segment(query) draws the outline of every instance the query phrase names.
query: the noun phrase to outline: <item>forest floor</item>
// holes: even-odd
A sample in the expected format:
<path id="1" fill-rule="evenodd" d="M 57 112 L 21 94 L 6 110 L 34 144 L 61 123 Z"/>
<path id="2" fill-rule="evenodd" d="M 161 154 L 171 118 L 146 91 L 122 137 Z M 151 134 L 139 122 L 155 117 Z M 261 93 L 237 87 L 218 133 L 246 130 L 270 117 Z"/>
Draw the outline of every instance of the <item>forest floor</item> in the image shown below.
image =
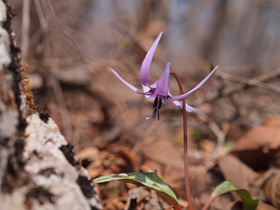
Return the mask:
<path id="1" fill-rule="evenodd" d="M 224 180 L 231 180 L 237 188 L 244 188 L 260 200 L 259 209 L 264 210 L 280 209 L 280 174 L 279 170 L 280 164 L 280 99 L 279 76 L 277 46 L 271 36 L 261 32 L 271 32 L 279 25 L 275 17 L 275 25 L 262 22 L 260 18 L 271 17 L 258 12 L 268 12 L 277 6 L 263 10 L 265 3 L 253 1 L 245 7 L 236 8 L 224 1 L 217 1 L 216 10 L 208 16 L 202 11 L 210 9 L 208 0 L 193 4 L 192 13 L 186 13 L 178 6 L 183 13 L 173 20 L 168 18 L 169 7 L 159 1 L 143 1 L 143 8 L 127 8 L 126 1 L 117 1 L 113 4 L 103 1 L 61 1 L 41 0 L 24 7 L 23 3 L 33 1 L 24 1 L 12 0 L 17 14 L 13 22 L 17 37 L 22 39 L 22 64 L 29 78 L 38 112 L 47 112 L 55 121 L 68 142 L 74 145 L 77 158 L 88 171 L 92 179 L 106 174 L 139 171 L 154 171 L 170 186 L 177 196 L 182 207 L 187 208 L 184 179 L 182 112 L 177 106 L 164 103 L 160 111 L 161 116 L 159 121 L 145 120 L 152 113 L 153 101 L 135 93 L 121 83 L 107 70 L 108 66 L 113 68 L 125 79 L 140 89 L 139 74 L 141 63 L 154 38 L 163 30 L 164 36 L 154 57 L 150 73 L 150 80 L 155 82 L 165 64 L 162 58 L 168 58 L 172 64 L 171 69 L 178 74 L 186 92 L 194 87 L 209 72 L 210 60 L 221 61 L 218 71 L 198 90 L 186 98 L 186 102 L 198 109 L 198 114 L 188 114 L 189 167 L 191 190 L 194 205 L 199 207 L 206 203 L 215 187 Z M 155 193 L 133 185 L 120 182 L 110 182 L 96 185 L 104 209 L 133 209 L 131 205 L 136 205 L 135 209 L 168 209 L 171 205 Z M 238 196 L 229 193 L 216 199 L 212 205 L 213 209 L 240 209 Z M 169 84 L 171 93 L 175 95 L 179 94 L 175 81 L 172 77 Z M 224 52 L 222 40 L 230 40 L 233 36 L 233 42 L 226 43 Z M 129 17 L 130 13 L 141 18 L 136 20 Z M 273 30 L 262 30 L 264 25 L 272 27 Z M 244 25 L 245 17 L 253 21 Z M 270 62 L 275 65 L 266 66 Z M 222 36 L 230 33 L 229 37 Z M 227 28 L 226 34 L 223 28 Z"/>
<path id="2" fill-rule="evenodd" d="M 47 105 L 50 115 L 58 124 L 66 138 L 74 145 L 78 159 L 88 171 L 92 179 L 97 177 L 114 173 L 123 173 L 137 171 L 151 171 L 157 173 L 174 191 L 177 196 L 182 207 L 187 208 L 184 184 L 183 155 L 182 113 L 178 108 L 169 104 L 164 104 L 161 111 L 161 117 L 159 121 L 148 120 L 144 119 L 152 113 L 152 101 L 145 100 L 144 96 L 135 94 L 120 83 L 107 71 L 101 68 L 91 74 L 92 83 L 88 89 L 82 86 L 63 81 L 63 74 L 56 77 L 59 78 L 62 92 L 56 91 L 34 91 L 40 109 Z M 239 101 L 233 106 L 231 102 L 235 96 L 216 100 L 209 103 L 203 103 L 197 107 L 199 114 L 188 114 L 189 167 L 191 184 L 191 192 L 196 206 L 200 206 L 208 200 L 211 193 L 218 184 L 225 180 L 231 180 L 237 188 L 247 189 L 252 195 L 260 199 L 261 203 L 259 209 L 277 209 L 279 204 L 277 197 L 279 193 L 279 185 L 276 180 L 280 177 L 279 171 L 280 125 L 278 118 L 270 113 L 262 113 L 257 111 L 264 106 L 276 107 L 269 95 L 256 95 L 255 99 L 245 96 L 258 92 L 252 88 L 248 88 L 239 92 Z M 97 185 L 99 196 L 104 209 L 131 209 L 132 201 L 137 197 L 137 209 L 156 209 L 161 207 L 167 209 L 171 206 L 162 198 L 154 193 L 130 184 L 119 182 L 111 182 Z M 212 205 L 213 209 L 238 209 L 238 198 L 234 193 L 219 197 Z M 261 102 L 257 105 L 250 109 L 251 102 L 257 99 Z M 207 90 L 198 91 L 197 96 L 202 97 L 207 94 Z M 44 101 L 44 94 L 48 95 L 49 101 Z M 133 76 L 127 80 L 138 81 Z"/>

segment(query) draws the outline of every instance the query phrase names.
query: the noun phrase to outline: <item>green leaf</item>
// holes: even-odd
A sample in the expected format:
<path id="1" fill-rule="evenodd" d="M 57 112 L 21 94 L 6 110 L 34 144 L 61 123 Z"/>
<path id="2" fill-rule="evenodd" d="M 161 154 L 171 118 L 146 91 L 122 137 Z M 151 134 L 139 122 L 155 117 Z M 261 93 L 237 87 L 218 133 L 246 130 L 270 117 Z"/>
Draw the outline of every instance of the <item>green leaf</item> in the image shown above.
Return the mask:
<path id="1" fill-rule="evenodd" d="M 220 184 L 216 187 L 214 191 L 211 195 L 212 198 L 214 198 L 218 196 L 219 195 L 232 191 L 236 192 L 239 195 L 243 202 L 243 209 L 246 210 L 255 210 L 258 204 L 258 200 L 250 195 L 250 194 L 247 190 L 243 189 L 236 189 L 232 182 L 230 181 L 224 181 L 224 182 Z M 215 199 L 211 200 L 213 201 Z"/>
<path id="2" fill-rule="evenodd" d="M 143 186 L 145 187 L 156 191 L 165 197 L 172 203 L 176 210 L 177 209 L 181 209 L 179 206 L 176 195 L 174 193 L 164 181 L 154 173 L 148 172 L 131 172 L 133 173 L 128 173 L 112 174 L 96 178 L 92 181 L 96 184 L 101 183 L 112 181 L 121 181 L 123 182 L 135 184 L 139 186 Z"/>

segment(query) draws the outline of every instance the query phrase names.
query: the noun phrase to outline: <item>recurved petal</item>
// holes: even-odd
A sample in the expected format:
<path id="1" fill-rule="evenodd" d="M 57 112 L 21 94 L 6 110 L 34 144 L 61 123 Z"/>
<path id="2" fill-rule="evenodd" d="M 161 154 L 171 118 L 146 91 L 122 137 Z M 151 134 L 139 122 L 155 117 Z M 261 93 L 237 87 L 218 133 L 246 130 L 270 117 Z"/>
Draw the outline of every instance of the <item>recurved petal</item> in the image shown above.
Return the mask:
<path id="1" fill-rule="evenodd" d="M 191 106 L 187 104 L 185 104 L 186 111 L 190 113 L 197 113 L 197 110 Z M 182 110 L 182 102 L 180 101 L 173 101 L 173 104 L 181 108 Z"/>
<path id="2" fill-rule="evenodd" d="M 156 40 L 155 40 L 153 44 L 147 53 L 142 63 L 140 74 L 140 80 L 142 85 L 145 86 L 149 87 L 149 71 L 151 63 L 152 60 L 157 46 L 161 38 L 163 32 L 161 32 L 158 36 Z"/>
<path id="3" fill-rule="evenodd" d="M 135 87 L 130 84 L 120 77 L 118 73 L 111 68 L 109 67 L 106 68 L 111 72 L 124 84 L 132 90 L 137 93 L 141 94 L 145 94 L 145 93 L 139 90 Z"/>
<path id="4" fill-rule="evenodd" d="M 211 76 L 217 69 L 219 67 L 217 66 L 201 81 L 196 87 L 193 88 L 193 89 L 186 93 L 178 96 L 172 96 L 172 95 L 170 96 L 178 100 L 181 99 L 185 98 L 186 97 L 202 86 Z"/>

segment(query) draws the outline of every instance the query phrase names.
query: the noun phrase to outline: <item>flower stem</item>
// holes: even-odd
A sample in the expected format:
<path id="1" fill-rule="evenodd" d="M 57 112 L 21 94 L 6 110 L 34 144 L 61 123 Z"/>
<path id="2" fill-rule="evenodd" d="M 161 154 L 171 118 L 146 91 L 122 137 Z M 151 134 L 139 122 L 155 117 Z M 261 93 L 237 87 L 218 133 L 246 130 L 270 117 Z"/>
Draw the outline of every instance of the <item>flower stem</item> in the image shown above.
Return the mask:
<path id="1" fill-rule="evenodd" d="M 187 115 L 185 107 L 185 99 L 182 99 L 183 120 L 183 129 L 184 147 L 184 163 L 185 179 L 186 191 L 189 210 L 193 210 L 191 198 L 190 187 L 189 179 L 188 164 L 188 155 L 187 151 L 188 147 L 187 142 Z M 184 92 L 182 86 L 182 85 L 177 74 L 172 71 L 170 71 L 170 74 L 174 76 L 178 84 L 180 90 L 180 94 L 183 94 Z"/>

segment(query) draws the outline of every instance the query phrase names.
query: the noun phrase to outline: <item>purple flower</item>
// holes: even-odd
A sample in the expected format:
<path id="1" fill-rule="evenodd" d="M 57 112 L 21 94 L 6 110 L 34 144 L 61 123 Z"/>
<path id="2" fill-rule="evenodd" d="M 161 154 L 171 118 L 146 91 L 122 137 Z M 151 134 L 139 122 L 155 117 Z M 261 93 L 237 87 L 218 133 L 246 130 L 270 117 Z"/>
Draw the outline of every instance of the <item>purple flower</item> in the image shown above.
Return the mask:
<path id="1" fill-rule="evenodd" d="M 184 94 L 177 96 L 172 96 L 169 90 L 169 81 L 170 63 L 167 63 L 163 72 L 159 79 L 154 83 L 150 85 L 149 80 L 149 71 L 152 59 L 163 32 L 161 32 L 147 53 L 142 64 L 140 74 L 140 79 L 143 89 L 143 91 L 138 90 L 138 89 L 130 84 L 122 78 L 120 77 L 118 73 L 111 68 L 108 68 L 121 82 L 127 86 L 136 93 L 145 95 L 147 99 L 148 98 L 155 98 L 153 108 L 153 112 L 151 116 L 146 119 L 154 119 L 159 118 L 159 110 L 162 104 L 162 99 L 167 103 L 171 103 L 181 108 L 182 109 L 182 101 L 176 101 L 186 97 L 203 85 L 208 79 L 216 70 L 218 66 L 213 69 L 198 85 L 188 92 Z M 196 113 L 197 111 L 196 109 L 186 104 L 186 111 L 192 113 Z M 178 99 L 173 101 L 172 99 Z"/>

